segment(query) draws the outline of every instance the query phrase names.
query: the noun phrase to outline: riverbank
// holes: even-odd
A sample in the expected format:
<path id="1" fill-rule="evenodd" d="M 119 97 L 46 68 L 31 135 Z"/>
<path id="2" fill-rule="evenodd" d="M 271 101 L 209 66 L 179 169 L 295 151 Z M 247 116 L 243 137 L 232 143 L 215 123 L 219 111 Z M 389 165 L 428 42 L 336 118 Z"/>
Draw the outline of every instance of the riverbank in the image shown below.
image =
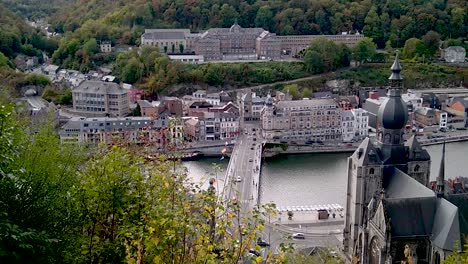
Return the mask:
<path id="1" fill-rule="evenodd" d="M 284 144 L 270 143 L 266 143 L 263 153 L 262 157 L 267 158 L 271 158 L 283 155 L 307 154 L 320 153 L 348 153 L 353 152 L 360 146 L 360 142 L 355 143 L 351 143 L 347 144 L 340 143 L 333 145 L 294 145 Z M 453 135 L 443 136 L 436 138 L 418 137 L 418 141 L 422 146 L 426 146 L 442 144 L 445 142 L 448 143 L 468 141 L 468 133 L 466 132 L 457 135 Z"/>

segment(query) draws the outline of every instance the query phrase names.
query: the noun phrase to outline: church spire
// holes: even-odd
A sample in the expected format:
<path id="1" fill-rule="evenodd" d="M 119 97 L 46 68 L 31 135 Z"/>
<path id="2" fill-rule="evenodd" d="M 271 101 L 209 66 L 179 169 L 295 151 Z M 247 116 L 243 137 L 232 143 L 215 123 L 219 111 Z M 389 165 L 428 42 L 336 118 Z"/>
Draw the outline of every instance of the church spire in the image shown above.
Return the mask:
<path id="1" fill-rule="evenodd" d="M 402 79 L 401 72 L 402 68 L 400 63 L 399 60 L 398 52 L 397 51 L 393 65 L 391 66 L 391 70 L 392 72 L 389 78 L 389 82 L 391 87 L 391 89 L 401 89 L 402 87 L 402 83 L 403 77 Z"/>
<path id="2" fill-rule="evenodd" d="M 436 196 L 440 198 L 443 197 L 445 193 L 445 142 L 444 140 L 442 151 L 442 155 L 441 162 L 439 170 L 439 175 L 437 178 Z"/>

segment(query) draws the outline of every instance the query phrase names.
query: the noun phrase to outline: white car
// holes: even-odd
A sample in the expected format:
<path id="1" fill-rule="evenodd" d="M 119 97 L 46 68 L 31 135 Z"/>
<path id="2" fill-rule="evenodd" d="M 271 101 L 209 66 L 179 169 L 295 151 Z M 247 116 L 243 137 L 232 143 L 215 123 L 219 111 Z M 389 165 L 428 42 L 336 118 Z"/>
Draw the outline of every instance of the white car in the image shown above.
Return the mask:
<path id="1" fill-rule="evenodd" d="M 296 233 L 292 235 L 292 238 L 295 239 L 305 239 L 305 235 L 302 233 Z"/>
<path id="2" fill-rule="evenodd" d="M 237 182 L 241 182 L 242 180 L 240 176 L 237 176 L 236 181 Z"/>

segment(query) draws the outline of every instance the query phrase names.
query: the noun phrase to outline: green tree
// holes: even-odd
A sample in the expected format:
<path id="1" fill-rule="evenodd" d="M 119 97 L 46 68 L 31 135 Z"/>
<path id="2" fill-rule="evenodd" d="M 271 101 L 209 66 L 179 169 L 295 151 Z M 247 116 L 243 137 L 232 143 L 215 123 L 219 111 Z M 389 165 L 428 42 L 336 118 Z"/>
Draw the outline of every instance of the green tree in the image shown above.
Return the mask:
<path id="1" fill-rule="evenodd" d="M 283 90 L 282 88 L 283 93 L 288 94 L 290 94 L 293 98 L 294 99 L 300 99 L 301 95 L 299 91 L 298 85 L 296 84 L 291 84 L 284 86 Z"/>
<path id="2" fill-rule="evenodd" d="M 260 7 L 257 12 L 257 14 L 255 20 L 255 24 L 257 27 L 261 27 L 268 30 L 272 30 L 273 28 L 274 23 L 273 20 L 273 14 L 270 7 L 267 5 Z"/>
<path id="3" fill-rule="evenodd" d="M 381 43 L 383 40 L 383 34 L 381 26 L 381 22 L 377 13 L 376 7 L 372 6 L 367 14 L 364 21 L 365 25 L 363 29 L 365 35 L 370 38 L 377 41 L 377 42 L 381 44 L 378 46 L 382 46 L 386 43 Z"/>
<path id="4" fill-rule="evenodd" d="M 90 54 L 94 54 L 99 52 L 99 47 L 97 42 L 95 38 L 91 38 L 83 44 L 83 50 L 84 50 Z"/>
<path id="5" fill-rule="evenodd" d="M 376 46 L 373 42 L 372 39 L 365 37 L 357 43 L 355 47 L 353 49 L 353 55 L 354 59 L 362 64 L 363 63 L 367 61 L 369 61 L 375 56 L 376 52 Z"/>
<path id="6" fill-rule="evenodd" d="M 179 45 L 179 52 L 182 53 L 184 52 L 184 46 L 181 42 Z"/>
<path id="7" fill-rule="evenodd" d="M 9 68 L 10 66 L 10 62 L 9 60 L 4 54 L 0 52 L 0 69 L 5 68 Z"/>
<path id="8" fill-rule="evenodd" d="M 231 5 L 227 4 L 223 4 L 221 7 L 220 14 L 222 21 L 222 27 L 229 27 L 234 24 L 234 22 L 238 19 L 239 15 L 239 14 Z"/>
<path id="9" fill-rule="evenodd" d="M 411 38 L 406 41 L 403 50 L 403 57 L 409 59 L 424 56 L 430 56 L 430 52 L 426 45 L 425 46 L 424 42 L 416 38 Z"/>
<path id="10" fill-rule="evenodd" d="M 302 92 L 302 97 L 305 98 L 311 98 L 313 95 L 312 90 L 308 88 L 304 88 Z"/>
<path id="11" fill-rule="evenodd" d="M 422 40 L 431 55 L 434 55 L 438 50 L 440 46 L 440 42 L 441 42 L 440 36 L 437 32 L 433 31 L 428 31 L 422 38 Z"/>
<path id="12" fill-rule="evenodd" d="M 468 263 L 468 243 L 465 243 L 464 248 L 464 250 L 460 252 L 460 251 L 455 249 L 444 261 L 444 264 L 451 264 Z"/>

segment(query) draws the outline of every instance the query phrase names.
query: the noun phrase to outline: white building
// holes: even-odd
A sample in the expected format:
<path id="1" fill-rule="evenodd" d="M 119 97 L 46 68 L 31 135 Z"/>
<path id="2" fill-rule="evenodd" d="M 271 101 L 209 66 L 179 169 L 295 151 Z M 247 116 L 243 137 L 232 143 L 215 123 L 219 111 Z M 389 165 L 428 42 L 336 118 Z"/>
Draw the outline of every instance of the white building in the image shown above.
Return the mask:
<path id="1" fill-rule="evenodd" d="M 354 116 L 350 109 L 342 112 L 341 127 L 342 125 L 342 138 L 343 142 L 353 142 L 355 133 L 354 130 L 354 122 L 355 124 Z"/>
<path id="2" fill-rule="evenodd" d="M 208 93 L 210 94 L 206 94 L 206 96 L 205 100 L 209 103 L 214 106 L 219 106 L 221 102 L 220 98 L 220 94 L 218 93 Z"/>
<path id="3" fill-rule="evenodd" d="M 445 58 L 446 62 L 453 63 L 461 63 L 465 62 L 466 52 L 465 48 L 464 48 L 460 46 L 453 46 L 446 48 L 444 51 L 444 60 Z"/>
<path id="4" fill-rule="evenodd" d="M 445 112 L 440 112 L 439 119 L 440 117 L 439 122 L 439 128 L 442 129 L 447 129 L 448 118 L 448 114 Z"/>
<path id="5" fill-rule="evenodd" d="M 171 55 L 173 54 L 167 56 L 172 60 L 176 60 L 179 61 L 183 63 L 197 64 L 205 62 L 204 61 L 204 59 L 203 55 L 196 55 L 178 54 Z"/>
<path id="6" fill-rule="evenodd" d="M 356 142 L 362 140 L 368 136 L 368 116 L 366 111 L 362 109 L 351 109 L 353 110 L 342 111 L 342 118 L 341 122 L 342 128 L 342 138 L 343 142 Z"/>

